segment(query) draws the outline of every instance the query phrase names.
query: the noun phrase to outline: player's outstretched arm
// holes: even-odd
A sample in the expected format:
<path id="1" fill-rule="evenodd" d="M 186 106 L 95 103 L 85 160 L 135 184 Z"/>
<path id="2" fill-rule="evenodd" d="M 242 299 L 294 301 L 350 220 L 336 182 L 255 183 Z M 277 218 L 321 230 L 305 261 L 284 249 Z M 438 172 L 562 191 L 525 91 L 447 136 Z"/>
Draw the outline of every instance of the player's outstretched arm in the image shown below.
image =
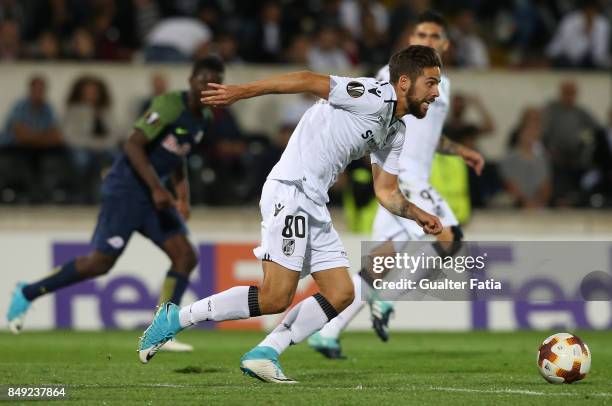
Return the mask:
<path id="1" fill-rule="evenodd" d="M 451 140 L 446 136 L 442 134 L 437 148 L 437 152 L 448 155 L 456 155 L 461 157 L 469 167 L 473 168 L 477 175 L 480 175 L 484 166 L 485 161 L 483 156 L 477 151 L 455 142 Z"/>
<path id="2" fill-rule="evenodd" d="M 228 106 L 239 100 L 269 94 L 287 94 L 310 93 L 324 99 L 329 98 L 330 86 L 330 76 L 307 71 L 300 71 L 270 77 L 270 78 L 238 85 L 234 85 L 210 83 L 208 85 L 209 89 L 201 92 L 201 101 L 203 104 L 216 106 Z"/>
<path id="3" fill-rule="evenodd" d="M 372 169 L 375 193 L 377 198 L 383 207 L 393 214 L 402 217 L 413 220 L 419 224 L 427 234 L 439 234 L 443 228 L 438 217 L 428 214 L 406 199 L 399 188 L 397 175 L 393 175 L 385 171 L 375 164 L 373 164 Z"/>
<path id="4" fill-rule="evenodd" d="M 162 185 L 150 161 L 146 152 L 146 145 L 149 141 L 142 131 L 136 129 L 130 136 L 124 145 L 124 151 L 133 167 L 138 174 L 148 186 L 151 191 L 154 204 L 158 210 L 165 209 L 174 205 L 174 198 L 170 192 Z"/>

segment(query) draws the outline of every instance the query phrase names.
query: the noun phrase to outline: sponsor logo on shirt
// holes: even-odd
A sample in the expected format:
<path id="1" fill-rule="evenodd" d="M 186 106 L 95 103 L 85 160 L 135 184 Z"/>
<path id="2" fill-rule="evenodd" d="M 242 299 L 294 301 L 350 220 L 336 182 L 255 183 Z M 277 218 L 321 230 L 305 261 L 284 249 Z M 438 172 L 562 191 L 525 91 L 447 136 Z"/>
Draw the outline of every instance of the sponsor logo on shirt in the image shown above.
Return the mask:
<path id="1" fill-rule="evenodd" d="M 187 143 L 180 144 L 177 139 L 173 134 L 168 134 L 163 140 L 161 144 L 166 150 L 177 155 L 181 156 L 185 156 L 189 153 L 191 149 L 191 145 Z"/>
<path id="2" fill-rule="evenodd" d="M 346 90 L 349 95 L 354 98 L 358 98 L 362 96 L 365 92 L 365 88 L 363 84 L 359 82 L 355 81 L 352 81 L 347 84 Z"/>
<path id="3" fill-rule="evenodd" d="M 149 111 L 145 116 L 146 123 L 149 125 L 152 125 L 158 122 L 160 117 L 159 113 L 154 111 Z"/>

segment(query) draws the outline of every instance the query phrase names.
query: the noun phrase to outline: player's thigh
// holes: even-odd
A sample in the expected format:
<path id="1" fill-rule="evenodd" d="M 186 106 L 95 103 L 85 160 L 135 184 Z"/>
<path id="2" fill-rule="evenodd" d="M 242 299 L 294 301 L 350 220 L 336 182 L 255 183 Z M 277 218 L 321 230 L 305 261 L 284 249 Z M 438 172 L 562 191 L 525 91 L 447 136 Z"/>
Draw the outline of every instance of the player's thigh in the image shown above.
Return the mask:
<path id="1" fill-rule="evenodd" d="M 312 276 L 319 288 L 320 292 L 333 307 L 339 312 L 345 309 L 354 299 L 354 287 L 353 282 L 346 267 L 337 267 L 312 273 Z"/>
<path id="2" fill-rule="evenodd" d="M 143 217 L 142 224 L 138 231 L 144 236 L 153 242 L 163 250 L 166 251 L 165 242 L 174 238 L 177 238 L 170 244 L 175 243 L 169 248 L 185 248 L 185 245 L 179 245 L 184 242 L 180 237 L 175 237 L 179 234 L 187 235 L 188 231 L 186 226 L 178 212 L 174 207 L 162 210 L 157 210 L 152 204 L 148 204 L 141 208 Z"/>
<path id="3" fill-rule="evenodd" d="M 97 252 L 111 256 L 120 256 L 129 241 L 133 232 L 141 226 L 142 222 L 142 215 L 137 204 L 127 198 L 122 198 L 118 196 L 112 197 L 103 197 L 96 225 L 92 238 L 92 245 Z"/>
<path id="4" fill-rule="evenodd" d="M 303 209 L 301 204 L 306 198 L 295 186 L 272 180 L 268 180 L 263 187 L 260 208 L 262 217 L 261 230 L 261 245 L 254 250 L 256 257 L 264 261 L 271 261 L 283 267 L 298 273 L 302 271 L 306 254 L 309 228 L 309 215 Z"/>
<path id="5" fill-rule="evenodd" d="M 289 269 L 273 261 L 264 260 L 262 262 L 264 277 L 259 290 L 259 303 L 262 314 L 273 314 L 282 312 L 287 309 L 293 300 L 296 291 L 300 276 L 300 272 Z"/>
<path id="6" fill-rule="evenodd" d="M 174 267 L 184 268 L 187 271 L 191 271 L 197 264 L 198 259 L 195 248 L 187 236 L 187 235 L 182 232 L 178 232 L 171 235 L 166 238 L 161 245 L 162 250 L 168 255 Z"/>

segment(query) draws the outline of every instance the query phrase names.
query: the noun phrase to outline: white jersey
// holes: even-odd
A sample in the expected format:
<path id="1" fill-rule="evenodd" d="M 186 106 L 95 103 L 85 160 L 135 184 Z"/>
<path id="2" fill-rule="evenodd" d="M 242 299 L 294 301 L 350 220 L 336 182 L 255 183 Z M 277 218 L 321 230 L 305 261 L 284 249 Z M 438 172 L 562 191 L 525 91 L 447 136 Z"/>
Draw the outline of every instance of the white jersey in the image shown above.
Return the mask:
<path id="1" fill-rule="evenodd" d="M 411 116 L 406 116 L 402 119 L 405 124 L 405 140 L 400 159 L 400 184 L 416 180 L 429 182 L 433 158 L 441 136 L 443 126 L 450 106 L 450 83 L 447 77 L 443 75 L 439 87 L 439 97 L 431 104 L 425 117 L 421 119 Z M 388 65 L 379 70 L 376 77 L 381 81 L 389 81 L 389 69 Z"/>
<path id="2" fill-rule="evenodd" d="M 329 97 L 328 101 L 320 100 L 303 115 L 292 135 L 287 147 L 267 178 L 298 183 L 305 194 L 316 203 L 322 205 L 328 202 L 328 190 L 350 162 L 370 152 L 372 164 L 377 164 L 385 171 L 395 175 L 399 175 L 399 159 L 404 140 L 403 121 L 394 117 L 397 101 L 395 91 L 391 84 L 370 78 L 350 78 L 331 76 Z"/>

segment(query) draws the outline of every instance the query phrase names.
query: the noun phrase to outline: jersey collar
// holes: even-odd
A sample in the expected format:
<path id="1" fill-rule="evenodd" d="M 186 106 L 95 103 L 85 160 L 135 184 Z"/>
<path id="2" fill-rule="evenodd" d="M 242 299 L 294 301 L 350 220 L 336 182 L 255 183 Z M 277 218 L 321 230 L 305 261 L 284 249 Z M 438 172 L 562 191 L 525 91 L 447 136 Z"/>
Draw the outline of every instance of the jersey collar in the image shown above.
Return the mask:
<path id="1" fill-rule="evenodd" d="M 395 115 L 397 107 L 397 96 L 394 87 L 389 83 L 387 83 L 391 90 L 391 96 L 389 99 L 385 99 L 384 102 L 387 103 L 392 103 L 392 114 L 391 119 L 389 123 L 389 127 L 390 127 L 398 121 L 402 122 L 403 124 L 403 120 L 400 119 L 402 118 L 396 118 Z"/>

